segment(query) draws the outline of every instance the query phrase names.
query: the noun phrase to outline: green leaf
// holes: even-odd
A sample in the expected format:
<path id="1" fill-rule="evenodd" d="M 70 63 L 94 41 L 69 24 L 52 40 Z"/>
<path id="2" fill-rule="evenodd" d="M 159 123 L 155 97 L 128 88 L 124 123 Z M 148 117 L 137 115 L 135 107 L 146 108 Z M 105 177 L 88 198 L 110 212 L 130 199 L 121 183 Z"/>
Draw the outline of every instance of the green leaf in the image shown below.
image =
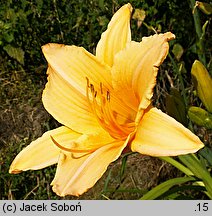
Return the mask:
<path id="1" fill-rule="evenodd" d="M 196 177 L 202 180 L 205 186 L 207 191 L 207 195 L 212 199 L 212 178 L 209 171 L 202 165 L 200 161 L 196 156 L 195 154 L 188 154 L 186 155 L 182 155 L 178 156 L 178 157 L 182 163 L 184 163 L 193 173 Z"/>
<path id="2" fill-rule="evenodd" d="M 212 129 L 212 114 L 211 114 L 205 110 L 199 107 L 195 107 L 193 106 L 191 107 L 190 107 L 188 111 L 188 115 L 191 121 L 196 124 L 200 126 L 203 126 L 208 129 Z"/>
<path id="3" fill-rule="evenodd" d="M 20 48 L 13 47 L 12 45 L 6 45 L 8 46 L 4 46 L 3 48 L 7 53 L 8 55 L 16 60 L 21 64 L 24 65 L 24 51 Z"/>
<path id="4" fill-rule="evenodd" d="M 179 92 L 175 88 L 171 88 L 170 94 L 166 96 L 166 107 L 167 113 L 178 121 L 185 125 L 186 126 L 188 122 L 187 121 L 186 113 L 186 109 L 184 101 L 182 97 Z"/>
<path id="5" fill-rule="evenodd" d="M 176 44 L 174 44 L 172 51 L 172 52 L 177 60 L 178 62 L 182 56 L 184 52 L 184 50 L 182 46 L 178 43 Z"/>
<path id="6" fill-rule="evenodd" d="M 104 188 L 103 187 L 103 192 L 107 191 L 110 179 L 111 179 L 111 173 L 112 169 L 110 169 L 107 177 L 105 181 Z"/>
<path id="7" fill-rule="evenodd" d="M 139 29 L 142 24 L 146 16 L 146 12 L 142 9 L 135 9 L 135 10 L 133 14 L 132 19 L 138 20 L 137 21 L 137 26 Z"/>
<path id="8" fill-rule="evenodd" d="M 172 188 L 173 186 L 185 183 L 189 181 L 193 181 L 197 180 L 193 177 L 180 177 L 178 178 L 174 178 L 166 181 L 155 187 L 144 195 L 144 196 L 139 199 L 142 200 L 152 200 L 157 198 Z"/>
<path id="9" fill-rule="evenodd" d="M 212 5 L 205 2 L 202 2 L 196 1 L 196 5 L 194 6 L 197 6 L 201 11 L 207 15 L 211 15 L 212 13 Z"/>
<path id="10" fill-rule="evenodd" d="M 98 3 L 99 1 L 99 6 L 101 9 L 102 10 L 106 9 L 104 8 L 104 6 L 105 8 L 104 3 L 105 5 L 104 0 L 99 0 Z"/>
<path id="11" fill-rule="evenodd" d="M 171 199 L 178 200 L 182 197 L 182 193 L 186 192 L 184 191 L 200 192 L 206 191 L 206 188 L 204 186 L 194 185 L 184 185 L 180 186 L 176 186 L 172 188 L 163 194 L 159 199 L 167 199 L 165 200 Z M 190 194 L 190 196 L 184 196 L 184 199 L 193 199 L 196 197 L 189 197 L 193 194 Z"/>
<path id="12" fill-rule="evenodd" d="M 199 151 L 199 154 L 206 159 L 209 165 L 212 166 L 212 150 L 209 148 L 205 146 L 204 148 Z"/>
<path id="13" fill-rule="evenodd" d="M 7 32 L 3 34 L 3 39 L 8 43 L 12 43 L 10 42 L 14 41 L 14 37 L 13 33 L 7 33 Z"/>
<path id="14" fill-rule="evenodd" d="M 142 9 L 135 9 L 135 12 L 133 14 L 132 19 L 137 19 L 135 20 L 143 21 L 144 20 L 146 16 L 146 12 Z"/>
<path id="15" fill-rule="evenodd" d="M 196 60 L 195 60 L 192 66 L 191 72 L 193 81 L 195 86 L 195 88 L 197 91 L 198 96 L 201 100 L 209 112 L 212 112 L 212 79 L 204 66 L 200 61 Z"/>
<path id="16" fill-rule="evenodd" d="M 97 17 L 97 19 L 99 23 L 100 26 L 106 26 L 109 21 L 106 16 L 101 16 Z"/>
<path id="17" fill-rule="evenodd" d="M 207 20 L 202 27 L 202 34 L 200 39 L 203 40 L 205 37 L 207 27 L 209 23 L 209 21 Z"/>
<path id="18" fill-rule="evenodd" d="M 122 160 L 120 172 L 120 180 L 121 182 L 124 175 L 126 168 L 128 155 L 127 155 L 123 157 Z"/>

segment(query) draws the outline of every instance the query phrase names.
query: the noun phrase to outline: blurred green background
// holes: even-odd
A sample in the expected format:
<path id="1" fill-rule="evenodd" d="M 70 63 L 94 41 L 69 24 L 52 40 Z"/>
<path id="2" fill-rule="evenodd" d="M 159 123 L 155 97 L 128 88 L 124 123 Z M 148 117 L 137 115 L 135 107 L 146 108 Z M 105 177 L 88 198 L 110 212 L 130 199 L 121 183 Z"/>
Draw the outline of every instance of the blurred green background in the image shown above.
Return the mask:
<path id="1" fill-rule="evenodd" d="M 142 9 L 137 16 L 133 15 L 131 23 L 133 40 L 140 41 L 142 37 L 162 32 L 171 31 L 176 35 L 176 40 L 170 42 L 170 55 L 161 67 L 158 78 L 158 83 L 155 89 L 154 104 L 159 108 L 174 116 L 167 101 L 173 87 L 179 92 L 180 96 L 184 97 L 185 108 L 181 122 L 186 126 L 191 125 L 186 113 L 189 105 L 203 106 L 201 102 L 195 95 L 191 79 L 191 67 L 195 59 L 202 60 L 210 74 L 212 69 L 211 59 L 211 16 L 203 13 L 196 7 L 196 11 L 199 15 L 199 25 L 201 29 L 201 39 L 198 35 L 192 12 L 191 1 L 171 0 L 130 0 L 126 1 L 120 0 L 80 0 L 76 1 L 70 0 L 1 0 L 0 5 L 0 199 L 61 199 L 52 192 L 50 184 L 54 176 L 55 166 L 38 171 L 30 171 L 16 175 L 10 175 L 8 172 L 10 164 L 18 152 L 32 141 L 40 136 L 46 131 L 54 128 L 60 125 L 44 109 L 41 100 L 41 95 L 46 82 L 46 71 L 47 65 L 41 50 L 41 46 L 47 43 L 52 42 L 81 46 L 85 47 L 90 52 L 95 53 L 95 47 L 101 35 L 115 11 L 129 1 L 135 9 Z M 80 197 L 80 199 L 138 199 L 148 190 L 168 179 L 175 177 L 182 176 L 182 173 L 170 165 L 158 159 L 138 154 L 133 154 L 123 157 L 111 165 L 100 181 L 88 192 Z M 202 127 L 192 126 L 194 131 L 209 148 L 211 148 L 212 131 Z M 194 190 L 190 188 L 179 192 L 178 199 L 204 199 L 205 195 L 199 190 Z M 75 197 L 69 196 L 65 199 L 76 199 Z"/>

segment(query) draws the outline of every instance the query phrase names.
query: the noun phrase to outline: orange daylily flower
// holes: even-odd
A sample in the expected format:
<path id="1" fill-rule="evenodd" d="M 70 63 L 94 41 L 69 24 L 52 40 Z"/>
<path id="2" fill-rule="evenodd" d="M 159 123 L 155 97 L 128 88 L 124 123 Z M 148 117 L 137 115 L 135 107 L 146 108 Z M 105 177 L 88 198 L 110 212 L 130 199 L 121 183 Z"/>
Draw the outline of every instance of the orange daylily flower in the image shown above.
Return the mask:
<path id="1" fill-rule="evenodd" d="M 204 146 L 200 139 L 177 121 L 151 105 L 151 100 L 159 66 L 166 57 L 169 49 L 168 41 L 176 37 L 170 32 L 144 37 L 141 42 L 131 41 L 130 20 L 132 9 L 131 4 L 126 4 L 115 13 L 106 30 L 102 35 L 96 49 L 96 57 L 81 47 L 69 46 L 58 44 L 48 44 L 42 47 L 43 52 L 48 62 L 48 80 L 42 98 L 44 106 L 49 113 L 64 126 L 47 132 L 41 137 L 34 141 L 17 155 L 10 167 L 10 173 L 18 173 L 22 171 L 40 169 L 57 163 L 56 175 L 52 183 L 54 192 L 60 196 L 71 195 L 79 196 L 93 186 L 101 177 L 110 163 L 114 161 L 125 151 L 132 151 L 152 156 L 173 156 L 195 152 Z"/>

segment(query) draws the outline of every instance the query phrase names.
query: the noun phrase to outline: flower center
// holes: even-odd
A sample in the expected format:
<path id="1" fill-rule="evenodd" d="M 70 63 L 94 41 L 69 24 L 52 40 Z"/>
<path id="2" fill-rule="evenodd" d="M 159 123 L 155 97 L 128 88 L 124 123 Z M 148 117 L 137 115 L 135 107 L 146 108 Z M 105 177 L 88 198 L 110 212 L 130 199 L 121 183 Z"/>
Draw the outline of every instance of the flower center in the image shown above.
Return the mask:
<path id="1" fill-rule="evenodd" d="M 86 92 L 89 105 L 92 111 L 99 123 L 113 138 L 121 140 L 125 140 L 128 136 L 134 129 L 134 121 L 129 121 L 126 116 L 126 122 L 125 120 L 123 124 L 118 121 L 118 111 L 113 110 L 111 106 L 111 95 L 109 91 L 104 88 L 101 82 L 97 90 L 95 89 L 93 84 L 90 83 L 88 78 L 86 78 L 87 80 L 87 85 Z"/>

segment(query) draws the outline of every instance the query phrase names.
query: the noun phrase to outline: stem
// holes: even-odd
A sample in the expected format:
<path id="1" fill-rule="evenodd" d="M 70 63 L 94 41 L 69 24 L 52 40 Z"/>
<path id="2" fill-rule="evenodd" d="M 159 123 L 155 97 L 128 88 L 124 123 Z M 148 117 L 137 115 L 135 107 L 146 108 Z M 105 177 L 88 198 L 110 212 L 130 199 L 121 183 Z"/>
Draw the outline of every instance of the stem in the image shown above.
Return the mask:
<path id="1" fill-rule="evenodd" d="M 194 22 L 196 33 L 198 37 L 199 46 L 200 52 L 198 52 L 198 57 L 201 62 L 206 66 L 206 58 L 204 52 L 204 44 L 202 38 L 202 29 L 200 21 L 199 13 L 197 9 L 194 10 L 195 5 L 196 1 L 194 0 L 190 0 L 190 4 L 191 10 L 194 12 L 192 13 L 193 15 Z"/>
<path id="2" fill-rule="evenodd" d="M 170 54 L 169 52 L 168 57 L 169 57 L 171 61 L 175 72 L 178 76 L 179 77 L 180 85 L 182 93 L 183 99 L 187 110 L 188 107 L 188 104 L 187 99 L 185 94 L 185 90 L 182 74 L 180 72 L 178 67 L 176 63 Z"/>

